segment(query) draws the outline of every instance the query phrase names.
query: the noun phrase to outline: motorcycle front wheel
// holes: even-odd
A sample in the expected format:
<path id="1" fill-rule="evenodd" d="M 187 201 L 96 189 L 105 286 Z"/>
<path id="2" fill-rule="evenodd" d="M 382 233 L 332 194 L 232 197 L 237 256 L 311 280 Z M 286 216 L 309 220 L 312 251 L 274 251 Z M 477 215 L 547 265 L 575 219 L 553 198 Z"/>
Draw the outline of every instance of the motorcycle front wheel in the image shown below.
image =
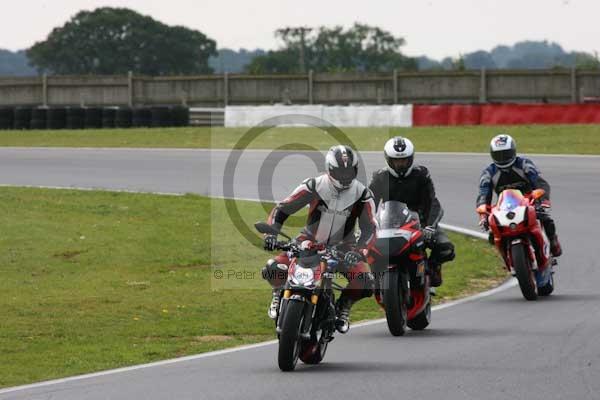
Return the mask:
<path id="1" fill-rule="evenodd" d="M 390 333 L 394 336 L 401 336 L 405 333 L 407 325 L 407 305 L 405 301 L 404 287 L 401 275 L 398 270 L 393 269 L 385 272 L 383 286 L 383 298 L 387 323 Z"/>
<path id="2" fill-rule="evenodd" d="M 526 252 L 526 250 L 523 244 L 519 243 L 512 246 L 511 249 L 511 255 L 513 266 L 522 294 L 524 298 L 531 301 L 537 299 L 537 296 L 535 278 L 533 272 L 530 267 L 530 261 Z"/>
<path id="3" fill-rule="evenodd" d="M 304 316 L 304 311 L 305 303 L 297 300 L 290 300 L 286 306 L 286 308 L 281 326 L 281 332 L 279 336 L 278 363 L 279 367 L 282 371 L 290 371 L 294 370 L 299 357 L 301 346 L 301 338 L 300 333 Z"/>

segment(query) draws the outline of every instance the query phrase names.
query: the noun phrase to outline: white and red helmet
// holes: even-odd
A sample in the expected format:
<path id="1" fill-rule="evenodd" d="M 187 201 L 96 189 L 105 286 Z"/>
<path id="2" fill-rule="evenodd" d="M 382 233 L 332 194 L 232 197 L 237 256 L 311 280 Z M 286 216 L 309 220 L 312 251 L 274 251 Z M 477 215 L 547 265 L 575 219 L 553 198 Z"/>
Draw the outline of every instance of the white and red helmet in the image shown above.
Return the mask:
<path id="1" fill-rule="evenodd" d="M 499 134 L 492 139 L 490 145 L 490 154 L 495 164 L 500 168 L 508 168 L 514 164 L 517 155 L 516 148 L 516 142 L 510 135 L 504 134 Z"/>
<path id="2" fill-rule="evenodd" d="M 342 145 L 338 145 L 330 148 L 326 156 L 325 167 L 331 182 L 337 190 L 345 190 L 349 188 L 357 177 L 358 169 L 358 158 L 353 150 L 348 146 Z"/>

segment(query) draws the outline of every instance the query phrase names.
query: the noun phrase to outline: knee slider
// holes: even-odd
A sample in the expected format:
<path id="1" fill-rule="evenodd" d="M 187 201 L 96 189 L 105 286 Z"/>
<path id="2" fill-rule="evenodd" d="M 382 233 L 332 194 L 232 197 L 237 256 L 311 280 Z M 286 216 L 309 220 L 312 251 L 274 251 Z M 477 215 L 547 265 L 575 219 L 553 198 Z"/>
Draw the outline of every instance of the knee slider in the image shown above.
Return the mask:
<path id="1" fill-rule="evenodd" d="M 369 271 L 370 272 L 363 272 L 361 278 L 361 282 L 363 285 L 362 297 L 364 298 L 369 297 L 373 294 L 373 290 L 375 285 L 375 279 L 373 273 Z"/>

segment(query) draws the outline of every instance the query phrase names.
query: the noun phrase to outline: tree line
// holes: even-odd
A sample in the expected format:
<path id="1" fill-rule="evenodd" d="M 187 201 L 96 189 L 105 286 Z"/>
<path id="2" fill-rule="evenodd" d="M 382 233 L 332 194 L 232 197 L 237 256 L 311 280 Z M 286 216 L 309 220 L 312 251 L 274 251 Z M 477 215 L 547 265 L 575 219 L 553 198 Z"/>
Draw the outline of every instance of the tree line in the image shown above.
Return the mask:
<path id="1" fill-rule="evenodd" d="M 282 44 L 277 50 L 234 51 L 229 49 L 217 49 L 216 41 L 201 32 L 180 26 L 170 26 L 126 8 L 101 7 L 92 11 L 80 11 L 62 26 L 53 29 L 46 39 L 36 43 L 24 52 L 13 53 L 0 50 L 0 74 L 30 75 L 32 71 L 60 74 L 124 74 L 129 71 L 145 75 L 175 75 L 208 74 L 215 72 L 242 72 L 259 74 L 274 73 L 304 73 L 310 70 L 319 72 L 358 71 L 368 72 L 433 70 L 488 69 L 512 68 L 517 69 L 575 67 L 589 69 L 600 69 L 600 63 L 597 56 L 581 52 L 565 52 L 558 44 L 545 42 L 520 42 L 513 46 L 499 46 L 488 52 L 480 51 L 438 61 L 425 57 L 410 57 L 403 54 L 404 39 L 378 27 L 357 23 L 350 27 L 288 27 L 277 30 L 274 34 Z"/>

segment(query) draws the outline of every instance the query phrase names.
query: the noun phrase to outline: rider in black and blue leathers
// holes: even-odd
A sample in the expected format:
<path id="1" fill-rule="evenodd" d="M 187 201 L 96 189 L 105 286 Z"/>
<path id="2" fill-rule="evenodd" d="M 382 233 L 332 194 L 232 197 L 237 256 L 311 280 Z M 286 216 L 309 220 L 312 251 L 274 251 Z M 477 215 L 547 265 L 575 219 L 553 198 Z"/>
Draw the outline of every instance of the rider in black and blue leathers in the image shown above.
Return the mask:
<path id="1" fill-rule="evenodd" d="M 508 135 L 499 135 L 492 139 L 491 148 L 491 155 L 494 161 L 482 172 L 479 182 L 479 192 L 476 202 L 476 206 L 491 205 L 494 192 L 498 194 L 507 189 L 516 189 L 526 194 L 536 189 L 542 189 L 546 192 L 541 199 L 541 203 L 538 209 L 538 215 L 551 242 L 551 251 L 555 257 L 561 255 L 562 251 L 557 235 L 554 221 L 550 215 L 550 185 L 541 175 L 540 171 L 530 159 L 516 155 L 516 142 Z M 485 225 L 486 219 L 480 222 Z"/>

